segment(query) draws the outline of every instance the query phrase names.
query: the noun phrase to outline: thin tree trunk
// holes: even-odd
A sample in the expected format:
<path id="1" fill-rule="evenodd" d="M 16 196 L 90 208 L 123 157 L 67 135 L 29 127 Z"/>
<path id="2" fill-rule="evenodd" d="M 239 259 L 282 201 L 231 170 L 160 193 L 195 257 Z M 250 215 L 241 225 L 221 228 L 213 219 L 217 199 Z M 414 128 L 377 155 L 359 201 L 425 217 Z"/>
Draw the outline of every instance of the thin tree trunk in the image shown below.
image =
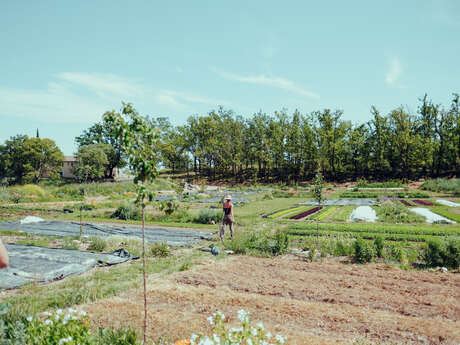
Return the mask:
<path id="1" fill-rule="evenodd" d="M 143 283 L 144 305 L 144 310 L 143 331 L 143 344 L 146 344 L 147 328 L 147 305 L 146 284 L 146 268 L 145 247 L 145 211 L 144 213 L 145 207 L 146 206 L 142 205 L 142 247 L 143 269 Z"/>

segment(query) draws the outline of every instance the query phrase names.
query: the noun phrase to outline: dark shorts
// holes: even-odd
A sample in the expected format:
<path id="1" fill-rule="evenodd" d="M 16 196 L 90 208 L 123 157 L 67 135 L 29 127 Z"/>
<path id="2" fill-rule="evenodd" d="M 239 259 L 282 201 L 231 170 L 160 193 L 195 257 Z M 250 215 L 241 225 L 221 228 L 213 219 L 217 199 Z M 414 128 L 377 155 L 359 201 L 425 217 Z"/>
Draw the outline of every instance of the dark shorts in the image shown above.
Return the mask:
<path id="1" fill-rule="evenodd" d="M 233 216 L 229 215 L 224 215 L 222 223 L 224 225 L 232 225 L 234 223 L 234 219 Z"/>

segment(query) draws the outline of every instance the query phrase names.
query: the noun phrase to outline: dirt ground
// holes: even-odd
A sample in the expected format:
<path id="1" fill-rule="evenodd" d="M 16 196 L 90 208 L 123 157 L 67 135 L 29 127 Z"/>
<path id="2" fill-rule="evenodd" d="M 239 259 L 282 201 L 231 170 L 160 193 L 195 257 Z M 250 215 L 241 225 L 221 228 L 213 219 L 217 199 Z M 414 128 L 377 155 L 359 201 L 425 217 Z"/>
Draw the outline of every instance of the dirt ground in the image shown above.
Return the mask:
<path id="1" fill-rule="evenodd" d="M 215 262 L 211 260 L 198 263 L 189 270 L 163 278 L 150 277 L 148 282 L 149 338 L 173 341 L 210 328 L 205 318 L 219 309 L 228 317 L 231 325 L 237 325 L 236 311 L 243 308 L 249 312 L 253 321 L 262 321 L 268 330 L 288 336 L 288 344 L 351 344 L 358 340 L 362 344 L 460 344 L 460 274 L 422 271 L 404 271 L 384 264 L 354 265 L 332 260 L 315 263 L 305 262 L 300 258 L 289 255 L 272 259 L 237 256 Z M 114 297 L 84 306 L 97 326 L 117 327 L 130 325 L 140 330 L 142 325 L 143 305 L 142 289 L 138 288 Z"/>

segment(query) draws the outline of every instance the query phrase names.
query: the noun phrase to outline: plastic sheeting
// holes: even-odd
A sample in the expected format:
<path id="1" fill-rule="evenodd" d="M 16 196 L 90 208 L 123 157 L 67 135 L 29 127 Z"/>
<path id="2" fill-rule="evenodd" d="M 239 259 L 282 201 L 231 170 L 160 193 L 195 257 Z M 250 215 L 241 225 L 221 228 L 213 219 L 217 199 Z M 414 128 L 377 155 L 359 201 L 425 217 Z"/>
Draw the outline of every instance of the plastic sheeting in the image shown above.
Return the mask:
<path id="1" fill-rule="evenodd" d="M 437 203 L 447 206 L 452 207 L 460 207 L 460 203 L 458 203 L 446 200 L 440 199 L 436 200 Z"/>
<path id="2" fill-rule="evenodd" d="M 377 219 L 376 213 L 374 209 L 373 209 L 369 206 L 360 206 L 353 210 L 353 211 L 350 216 L 350 221 L 354 222 L 358 221 L 371 222 L 375 222 Z"/>
<path id="3" fill-rule="evenodd" d="M 0 223 L 0 230 L 17 230 L 33 234 L 49 236 L 79 236 L 80 230 L 80 224 L 75 222 L 49 221 L 44 221 L 40 222 L 23 224 L 19 222 L 8 222 Z M 145 227 L 145 234 L 147 242 L 164 242 L 172 246 L 183 246 L 196 243 L 203 239 L 209 239 L 213 234 L 196 231 L 180 230 L 157 227 Z M 128 225 L 115 225 L 95 224 L 85 223 L 82 227 L 84 237 L 107 237 L 112 236 L 133 237 L 142 238 L 142 230 L 140 226 Z"/>
<path id="4" fill-rule="evenodd" d="M 135 258 L 122 249 L 117 251 L 112 254 L 105 254 L 86 252 L 76 250 L 48 248 L 15 244 L 5 244 L 10 258 L 10 267 L 0 271 L 0 289 L 10 289 L 18 287 L 31 282 L 36 282 L 43 283 L 61 279 L 70 275 L 80 274 L 96 266 L 112 265 L 124 262 Z"/>
<path id="5" fill-rule="evenodd" d="M 362 198 L 363 199 L 329 199 L 325 200 L 320 204 L 323 206 L 371 206 L 376 204 L 375 200 Z M 313 200 L 309 201 L 308 201 L 300 203 L 299 205 L 318 205 L 317 201 Z"/>
<path id="6" fill-rule="evenodd" d="M 20 223 L 23 224 L 34 223 L 43 221 L 45 220 L 39 217 L 33 216 L 28 216 L 21 220 L 20 219 Z"/>
<path id="7" fill-rule="evenodd" d="M 435 213 L 428 209 L 424 208 L 419 208 L 415 207 L 417 208 L 411 208 L 410 210 L 426 218 L 427 223 L 441 222 L 454 223 L 456 222 L 441 216 Z"/>

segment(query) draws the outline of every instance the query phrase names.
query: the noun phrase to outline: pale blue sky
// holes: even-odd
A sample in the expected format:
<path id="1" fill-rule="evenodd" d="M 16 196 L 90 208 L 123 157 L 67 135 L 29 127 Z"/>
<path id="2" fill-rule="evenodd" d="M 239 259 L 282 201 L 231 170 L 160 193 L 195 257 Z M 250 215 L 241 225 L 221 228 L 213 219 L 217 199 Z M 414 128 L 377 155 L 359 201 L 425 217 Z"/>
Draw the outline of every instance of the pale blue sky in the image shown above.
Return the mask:
<path id="1" fill-rule="evenodd" d="M 326 108 L 344 109 L 344 119 L 362 123 L 370 119 L 370 108 L 373 104 L 384 113 L 402 104 L 415 111 L 420 97 L 426 92 L 435 102 L 449 106 L 452 92 L 460 92 L 460 0 L 352 1 L 174 1 L 21 1 L 5 0 L 0 2 L 0 142 L 16 134 L 34 135 L 38 126 L 42 137 L 54 139 L 66 155 L 75 152 L 74 137 L 100 119 L 105 110 L 119 109 L 122 100 L 132 102 L 142 115 L 168 116 L 173 124 L 182 124 L 192 114 L 205 114 L 221 105 L 247 117 L 260 110 L 269 113 L 286 107 L 291 114 L 296 108 L 305 113 Z"/>

